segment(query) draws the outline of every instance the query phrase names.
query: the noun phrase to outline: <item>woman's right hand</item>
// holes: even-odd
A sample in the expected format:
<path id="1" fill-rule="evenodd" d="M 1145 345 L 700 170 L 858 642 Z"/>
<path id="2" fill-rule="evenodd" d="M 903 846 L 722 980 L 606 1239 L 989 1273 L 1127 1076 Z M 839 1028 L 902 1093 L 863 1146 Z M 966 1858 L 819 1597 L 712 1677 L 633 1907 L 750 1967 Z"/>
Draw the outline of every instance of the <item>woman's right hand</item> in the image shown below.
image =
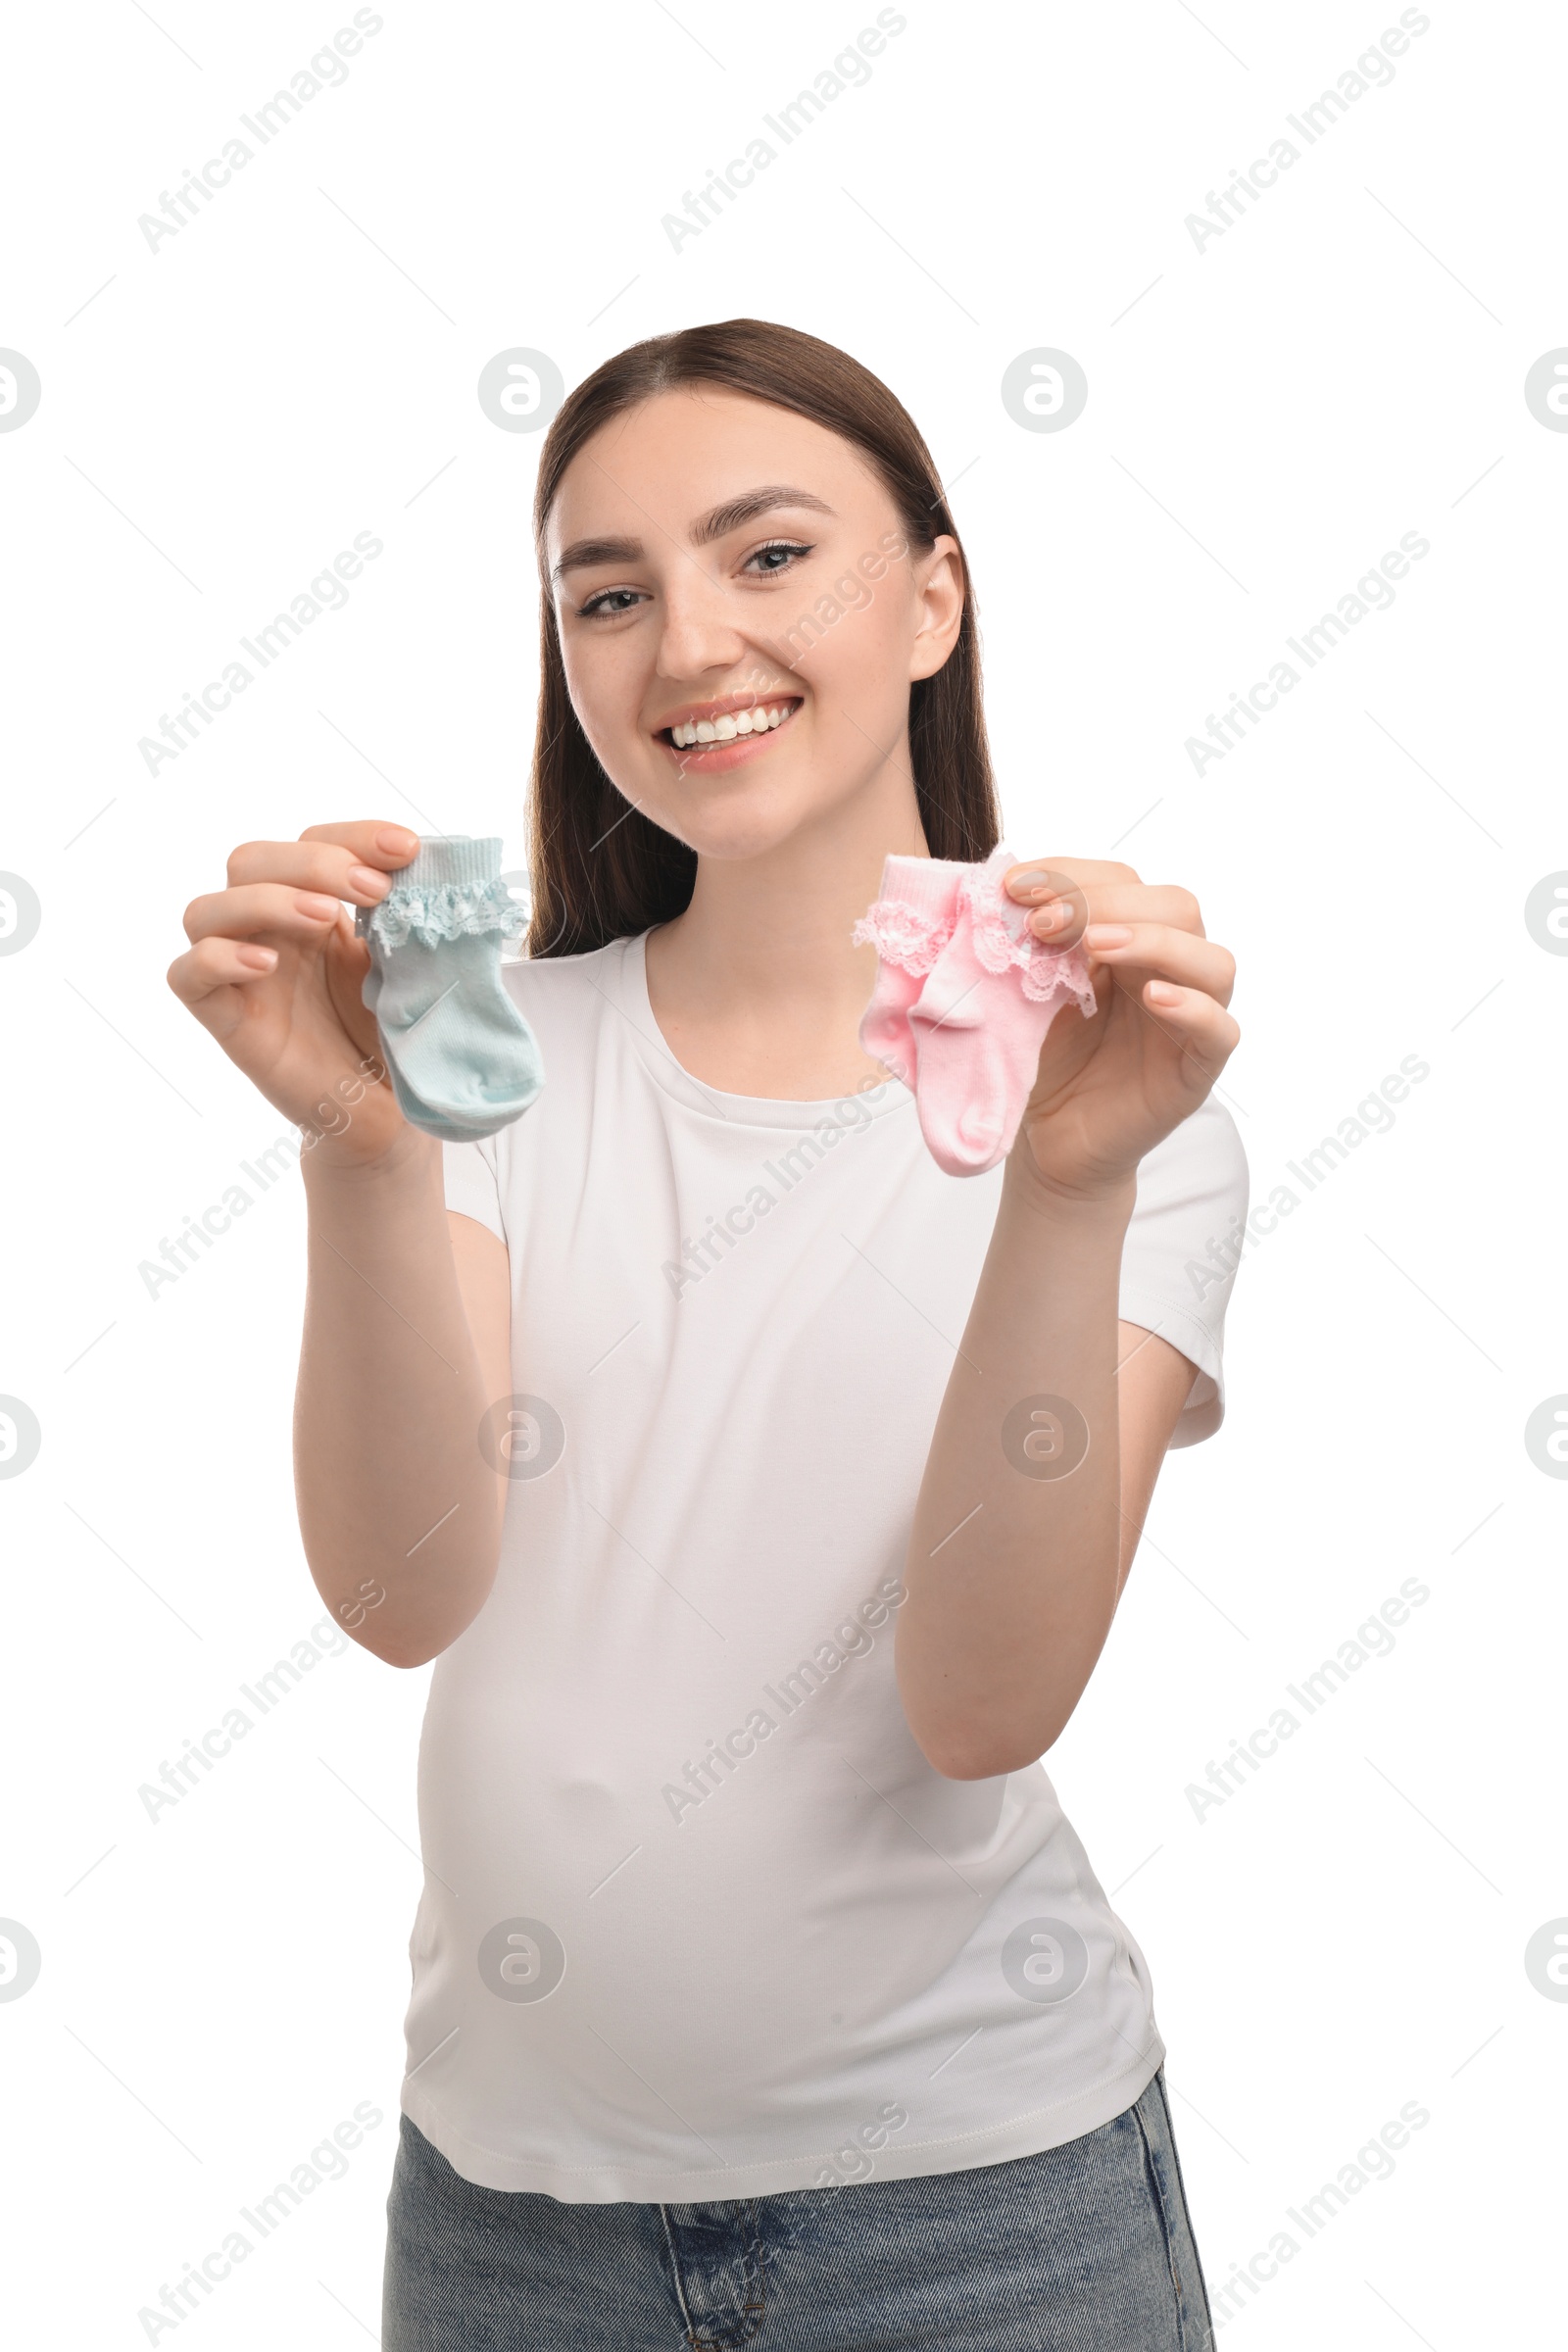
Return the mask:
<path id="1" fill-rule="evenodd" d="M 193 900 L 182 919 L 191 947 L 169 967 L 168 980 L 173 992 L 271 1103 L 336 1160 L 359 1164 L 378 1158 L 410 1133 L 385 1075 L 373 1017 L 362 1004 L 361 988 L 369 966 L 368 948 L 355 936 L 347 906 L 371 906 L 387 895 L 390 874 L 413 861 L 419 838 L 402 825 L 367 822 L 310 827 L 296 843 L 251 842 L 235 850 L 227 860 L 227 888 Z"/>

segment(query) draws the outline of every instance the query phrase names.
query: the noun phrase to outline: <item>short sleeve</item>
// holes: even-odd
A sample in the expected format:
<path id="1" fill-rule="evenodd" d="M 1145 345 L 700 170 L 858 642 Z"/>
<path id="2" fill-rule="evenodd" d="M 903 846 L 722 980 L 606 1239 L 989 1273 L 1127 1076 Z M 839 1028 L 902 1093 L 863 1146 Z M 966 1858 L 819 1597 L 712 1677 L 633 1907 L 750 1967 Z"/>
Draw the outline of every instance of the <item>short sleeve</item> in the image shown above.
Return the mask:
<path id="1" fill-rule="evenodd" d="M 1196 1444 L 1218 1430 L 1224 1415 L 1223 1322 L 1243 1246 L 1249 1202 L 1249 1172 L 1242 1141 L 1230 1113 L 1211 1096 L 1138 1164 L 1136 1205 L 1124 1240 L 1119 1294 L 1119 1317 L 1164 1339 L 1197 1366 L 1199 1372 L 1170 1441 L 1173 1447 Z"/>
<path id="2" fill-rule="evenodd" d="M 501 1208 L 499 1176 L 494 1140 L 458 1144 L 442 1143 L 445 1198 L 447 1208 L 463 1214 L 487 1227 L 505 1246 L 507 1235 Z"/>

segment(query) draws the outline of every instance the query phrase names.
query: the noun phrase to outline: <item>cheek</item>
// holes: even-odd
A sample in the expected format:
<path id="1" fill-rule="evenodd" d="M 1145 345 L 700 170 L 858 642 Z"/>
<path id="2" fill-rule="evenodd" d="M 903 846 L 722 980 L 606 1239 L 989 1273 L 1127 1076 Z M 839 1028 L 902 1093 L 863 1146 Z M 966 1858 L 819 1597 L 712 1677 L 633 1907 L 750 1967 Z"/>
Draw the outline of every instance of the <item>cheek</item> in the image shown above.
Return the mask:
<path id="1" fill-rule="evenodd" d="M 832 618 L 827 601 L 820 602 L 813 615 L 823 631 L 805 656 L 794 663 L 795 673 L 811 689 L 815 702 L 813 720 L 816 730 L 849 734 L 864 727 L 869 717 L 894 725 L 906 703 L 908 649 L 912 631 L 906 609 L 906 589 L 896 574 L 878 583 L 858 583 L 864 601 L 856 606 L 830 589 L 824 594 L 839 611 Z"/>
<path id="2" fill-rule="evenodd" d="M 638 722 L 642 671 L 632 653 L 629 636 L 609 632 L 599 641 L 576 634 L 563 640 L 563 660 L 569 698 L 587 738 L 601 761 L 612 775 L 641 737 Z"/>

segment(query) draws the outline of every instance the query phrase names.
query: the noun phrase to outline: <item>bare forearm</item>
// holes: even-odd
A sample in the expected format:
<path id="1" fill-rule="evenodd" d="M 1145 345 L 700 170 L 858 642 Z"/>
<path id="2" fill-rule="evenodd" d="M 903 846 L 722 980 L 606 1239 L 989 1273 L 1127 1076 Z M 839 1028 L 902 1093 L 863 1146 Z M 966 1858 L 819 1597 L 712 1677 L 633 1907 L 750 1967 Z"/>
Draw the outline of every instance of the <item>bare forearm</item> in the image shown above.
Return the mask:
<path id="1" fill-rule="evenodd" d="M 489 1398 L 457 1278 L 443 1193 L 440 1146 L 411 1131 L 402 1147 L 368 1168 L 336 1166 L 318 1154 L 305 1161 L 310 1234 L 309 1284 L 295 1417 L 296 1489 L 303 1541 L 316 1584 L 339 1623 L 377 1655 L 402 1666 L 422 1663 L 453 1641 L 482 1605 L 496 1570 L 502 1486 L 478 1450 L 477 1432 Z"/>
<path id="2" fill-rule="evenodd" d="M 1067 1202 L 1009 1165 L 990 1249 L 935 1429 L 915 1512 L 898 1639 L 898 1671 L 906 1716 L 927 1756 L 953 1778 L 986 1777 L 1034 1762 L 1058 1736 L 1087 1683 L 1115 1610 L 1121 1543 L 1116 1376 L 1120 1250 L 1136 1194 L 1133 1182 L 1106 1200 Z"/>

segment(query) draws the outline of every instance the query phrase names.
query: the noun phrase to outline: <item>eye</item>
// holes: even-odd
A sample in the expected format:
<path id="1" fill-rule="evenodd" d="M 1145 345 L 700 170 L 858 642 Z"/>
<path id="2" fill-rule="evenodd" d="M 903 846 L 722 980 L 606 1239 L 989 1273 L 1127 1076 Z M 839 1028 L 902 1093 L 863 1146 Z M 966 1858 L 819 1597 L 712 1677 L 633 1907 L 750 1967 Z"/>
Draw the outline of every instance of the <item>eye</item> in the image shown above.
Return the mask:
<path id="1" fill-rule="evenodd" d="M 743 573 L 755 564 L 760 567 L 753 576 L 774 576 L 790 567 L 794 561 L 809 555 L 813 550 L 811 544 L 775 540 L 755 551 L 741 566 Z"/>
<path id="2" fill-rule="evenodd" d="M 588 599 L 579 609 L 578 617 L 585 619 L 612 617 L 632 609 L 635 603 L 640 601 L 642 592 L 625 589 L 606 589 Z"/>

